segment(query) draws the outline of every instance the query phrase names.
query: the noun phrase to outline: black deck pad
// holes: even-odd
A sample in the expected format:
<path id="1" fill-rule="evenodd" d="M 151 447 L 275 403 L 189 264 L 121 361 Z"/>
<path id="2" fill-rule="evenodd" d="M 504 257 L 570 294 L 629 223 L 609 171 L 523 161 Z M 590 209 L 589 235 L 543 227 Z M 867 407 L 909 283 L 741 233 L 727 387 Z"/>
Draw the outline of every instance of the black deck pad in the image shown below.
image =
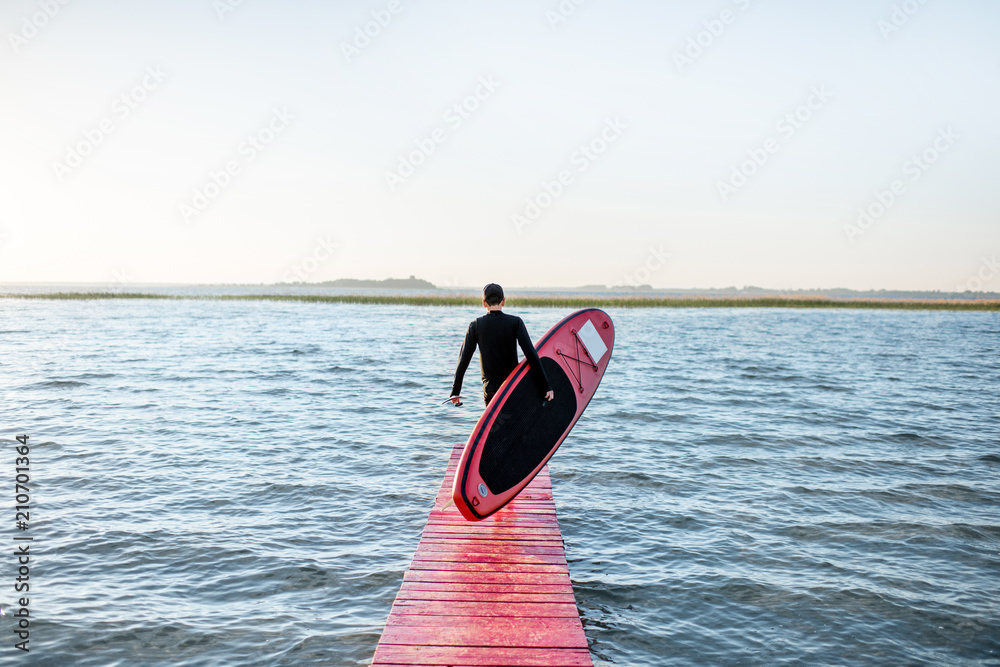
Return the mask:
<path id="1" fill-rule="evenodd" d="M 549 357 L 542 357 L 541 362 L 554 392 L 554 400 L 546 403 L 529 372 L 513 389 L 502 406 L 486 439 L 480 464 L 480 474 L 491 492 L 496 495 L 505 492 L 526 478 L 548 454 L 572 421 L 577 409 L 576 388 L 558 363 Z"/>

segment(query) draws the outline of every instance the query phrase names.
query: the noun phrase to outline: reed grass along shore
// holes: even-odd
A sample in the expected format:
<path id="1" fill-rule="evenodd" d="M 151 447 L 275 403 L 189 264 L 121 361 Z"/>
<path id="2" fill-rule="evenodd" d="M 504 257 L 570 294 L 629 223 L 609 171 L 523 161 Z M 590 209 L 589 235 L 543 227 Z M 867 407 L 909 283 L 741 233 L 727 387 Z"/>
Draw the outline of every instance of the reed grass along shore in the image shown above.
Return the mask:
<path id="1" fill-rule="evenodd" d="M 975 311 L 1000 311 L 1000 300 L 992 299 L 963 300 L 957 299 L 845 299 L 779 296 L 743 297 L 604 296 L 582 296 L 528 295 L 508 298 L 507 307 L 551 307 L 574 308 L 596 307 L 605 308 L 816 308 Z M 61 292 L 30 294 L 0 294 L 2 298 L 65 300 L 124 299 L 283 301 L 318 303 L 335 303 L 428 306 L 462 306 L 477 305 L 479 300 L 473 296 L 453 294 L 385 295 L 359 294 L 355 295 L 261 294 L 235 295 L 171 295 L 134 292 Z"/>

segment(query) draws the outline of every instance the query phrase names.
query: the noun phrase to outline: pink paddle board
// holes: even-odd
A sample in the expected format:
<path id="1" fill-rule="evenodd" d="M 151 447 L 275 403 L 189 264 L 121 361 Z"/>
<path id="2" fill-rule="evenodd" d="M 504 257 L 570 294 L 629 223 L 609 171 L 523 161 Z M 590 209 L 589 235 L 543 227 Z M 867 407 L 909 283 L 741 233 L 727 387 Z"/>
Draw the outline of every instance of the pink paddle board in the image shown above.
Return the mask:
<path id="1" fill-rule="evenodd" d="M 554 392 L 554 401 L 545 401 L 532 378 L 526 360 L 521 362 L 502 385 L 472 431 L 460 459 L 453 487 L 453 499 L 461 512 L 468 520 L 481 520 L 496 512 L 513 499 L 535 477 L 566 437 L 594 395 L 610 359 L 614 342 L 614 324 L 603 310 L 591 308 L 575 312 L 551 328 L 537 343 L 536 349 Z"/>

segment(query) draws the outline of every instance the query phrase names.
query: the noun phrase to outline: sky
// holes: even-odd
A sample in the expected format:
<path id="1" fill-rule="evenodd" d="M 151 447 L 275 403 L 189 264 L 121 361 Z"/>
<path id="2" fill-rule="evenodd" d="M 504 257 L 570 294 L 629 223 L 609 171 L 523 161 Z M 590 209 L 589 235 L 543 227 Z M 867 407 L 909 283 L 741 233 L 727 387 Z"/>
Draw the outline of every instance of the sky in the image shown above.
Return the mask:
<path id="1" fill-rule="evenodd" d="M 670 3 L 630 0 L 508 0 L 502 3 L 412 0 L 341 2 L 254 0 L 175 0 L 158 3 L 63 0 L 5 0 L 0 12 L 0 282 L 183 283 L 262 283 L 418 276 L 444 287 L 498 283 L 511 286 L 651 285 L 663 288 L 736 287 L 1000 291 L 1000 187 L 996 186 L 1000 149 L 1000 3 L 983 0 L 844 0 L 837 3 L 749 0 Z"/>

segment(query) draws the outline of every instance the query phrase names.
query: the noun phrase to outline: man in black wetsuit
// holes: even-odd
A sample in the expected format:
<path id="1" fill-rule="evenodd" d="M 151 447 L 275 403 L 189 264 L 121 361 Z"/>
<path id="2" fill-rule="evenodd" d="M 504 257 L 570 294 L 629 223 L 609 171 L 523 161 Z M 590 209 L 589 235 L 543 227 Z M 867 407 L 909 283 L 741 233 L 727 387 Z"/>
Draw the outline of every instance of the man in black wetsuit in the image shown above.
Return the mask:
<path id="1" fill-rule="evenodd" d="M 520 347 L 529 364 L 539 392 L 548 401 L 553 400 L 554 395 L 526 329 L 521 318 L 500 312 L 505 303 L 503 290 L 498 284 L 490 283 L 484 289 L 483 305 L 488 313 L 470 323 L 462 348 L 450 400 L 457 405 L 461 403 L 459 397 L 465 373 L 477 345 L 480 351 L 481 369 L 483 382 L 484 400 L 487 406 L 501 385 L 517 365 L 516 344 Z"/>

